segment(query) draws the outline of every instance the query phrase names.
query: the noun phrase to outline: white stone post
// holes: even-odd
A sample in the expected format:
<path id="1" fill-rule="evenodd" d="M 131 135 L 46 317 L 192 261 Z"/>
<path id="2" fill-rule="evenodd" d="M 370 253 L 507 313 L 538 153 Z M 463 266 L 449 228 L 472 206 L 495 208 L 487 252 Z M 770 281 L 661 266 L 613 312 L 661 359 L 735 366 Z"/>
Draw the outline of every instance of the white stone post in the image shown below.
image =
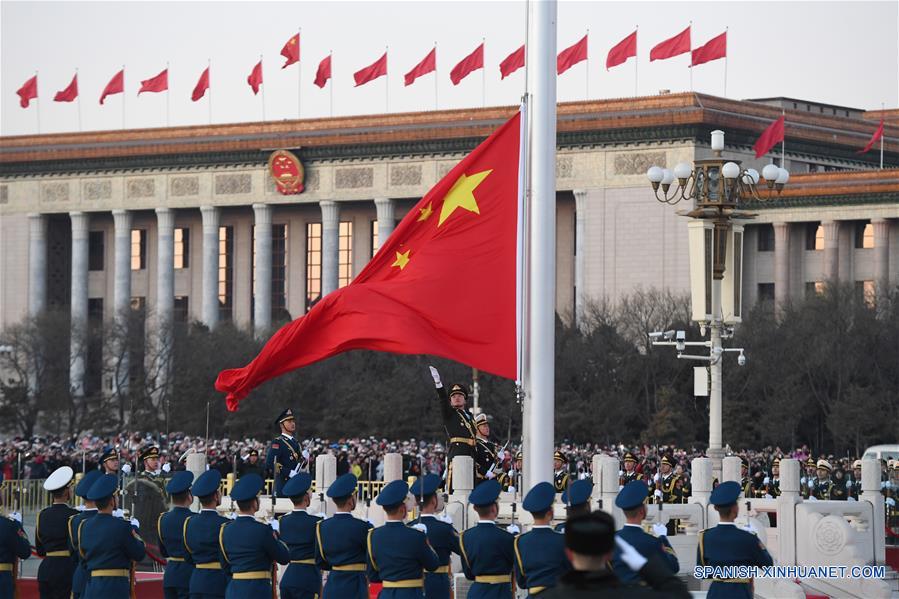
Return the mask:
<path id="1" fill-rule="evenodd" d="M 575 213 L 575 322 L 579 327 L 583 325 L 585 296 L 585 262 L 586 258 L 585 251 L 587 190 L 573 190 L 576 204 Z"/>
<path id="2" fill-rule="evenodd" d="M 338 288 L 339 278 L 339 203 L 332 201 L 321 201 L 320 205 L 322 216 L 322 225 L 321 288 L 322 298 Z"/>
<path id="3" fill-rule="evenodd" d="M 871 527 L 874 539 L 874 555 L 876 563 L 882 566 L 885 562 L 885 536 L 883 532 L 885 528 L 885 516 L 884 497 L 881 493 L 880 466 L 879 461 L 875 459 L 863 459 L 862 464 L 862 486 L 859 501 L 869 501 L 873 508 L 873 522 Z"/>
<path id="4" fill-rule="evenodd" d="M 126 210 L 113 210 L 114 228 L 114 272 L 113 317 L 120 335 L 126 335 L 131 309 L 131 243 L 132 213 Z M 114 378 L 113 383 L 115 391 L 120 394 L 127 393 L 129 382 L 129 356 L 127 340 L 123 337 L 118 340 L 119 345 L 113 348 L 114 354 Z"/>
<path id="5" fill-rule="evenodd" d="M 595 454 L 592 458 L 592 474 L 593 486 L 591 494 L 591 501 L 602 510 L 611 512 L 602 500 L 602 460 L 603 454 Z"/>
<path id="6" fill-rule="evenodd" d="M 174 212 L 168 208 L 159 208 L 155 210 L 157 217 L 157 277 L 156 300 L 157 358 L 157 406 L 161 408 L 163 398 L 167 397 L 170 381 L 173 338 L 174 278 Z"/>
<path id="7" fill-rule="evenodd" d="M 709 501 L 713 483 L 712 468 L 713 464 L 711 458 L 699 457 L 693 459 L 691 466 L 691 494 L 690 503 L 698 503 L 702 505 L 705 511 Z"/>
<path id="8" fill-rule="evenodd" d="M 267 333 L 271 327 L 272 279 L 272 207 L 265 204 L 253 204 L 255 228 L 254 236 L 255 268 L 254 317 L 254 330 L 257 338 L 261 337 Z"/>
<path id="9" fill-rule="evenodd" d="M 619 519 L 621 512 L 615 508 L 615 500 L 619 491 L 619 463 L 617 458 L 607 455 L 599 455 L 600 483 L 602 510 L 616 517 L 616 523 L 620 525 Z"/>
<path id="10" fill-rule="evenodd" d="M 28 315 L 32 317 L 36 316 L 45 310 L 47 297 L 47 240 L 48 220 L 45 215 L 38 213 L 32 213 L 28 214 L 29 222 L 29 262 Z"/>
<path id="11" fill-rule="evenodd" d="M 401 480 L 403 471 L 402 456 L 398 453 L 386 453 L 384 459 L 384 482 L 387 483 L 397 480 Z"/>
<path id="12" fill-rule="evenodd" d="M 800 462 L 794 459 L 781 459 L 780 464 L 780 495 L 777 499 L 777 524 L 779 548 L 778 565 L 796 565 L 796 516 L 795 505 L 802 502 L 800 494 Z"/>
<path id="13" fill-rule="evenodd" d="M 220 217 L 219 209 L 214 206 L 201 206 L 203 238 L 202 245 L 203 260 L 202 273 L 202 301 L 201 318 L 203 323 L 211 330 L 215 328 L 219 319 L 218 285 L 219 267 L 219 239 Z"/>
<path id="14" fill-rule="evenodd" d="M 728 456 L 723 459 L 722 464 L 722 478 L 720 482 L 731 481 L 737 482 L 738 484 L 742 482 L 741 469 L 742 459 L 736 456 Z"/>
<path id="15" fill-rule="evenodd" d="M 198 453 L 194 452 L 187 455 L 185 462 L 186 470 L 194 474 L 194 481 L 207 470 L 207 457 L 205 453 Z M 195 497 L 191 507 L 196 511 L 200 509 L 199 499 Z"/>
<path id="16" fill-rule="evenodd" d="M 88 309 L 88 289 L 89 215 L 84 212 L 70 212 L 72 232 L 71 279 L 71 333 L 70 387 L 75 398 L 82 398 L 84 394 L 84 379 L 86 366 Z"/>
<path id="17" fill-rule="evenodd" d="M 374 200 L 376 207 L 377 216 L 378 236 L 379 247 L 383 246 L 393 231 L 395 226 L 395 206 L 394 201 L 390 198 L 375 198 Z"/>
<path id="18" fill-rule="evenodd" d="M 328 489 L 336 479 L 336 457 L 332 454 L 324 454 L 316 457 L 316 491 L 321 502 L 320 507 L 321 511 L 328 515 L 333 515 L 336 508 L 332 500 L 326 496 Z"/>

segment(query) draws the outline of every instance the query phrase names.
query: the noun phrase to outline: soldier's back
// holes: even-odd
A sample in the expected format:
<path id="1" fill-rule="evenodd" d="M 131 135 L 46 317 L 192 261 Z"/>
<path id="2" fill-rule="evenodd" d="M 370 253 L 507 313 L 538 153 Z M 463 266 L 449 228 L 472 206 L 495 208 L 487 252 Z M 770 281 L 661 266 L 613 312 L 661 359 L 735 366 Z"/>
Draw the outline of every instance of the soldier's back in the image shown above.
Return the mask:
<path id="1" fill-rule="evenodd" d="M 315 533 L 316 525 L 322 518 L 309 514 L 304 510 L 296 510 L 279 518 L 280 538 L 287 546 L 290 553 L 290 563 L 281 578 L 279 589 L 283 599 L 311 599 L 321 593 L 321 571 L 316 564 L 315 557 Z"/>
<path id="2" fill-rule="evenodd" d="M 35 530 L 35 546 L 38 554 L 44 557 L 38 569 L 38 580 L 42 598 L 51 599 L 57 597 L 64 599 L 70 597 L 75 564 L 75 560 L 68 545 L 68 521 L 79 512 L 65 504 L 54 504 L 41 511 L 37 516 Z"/>

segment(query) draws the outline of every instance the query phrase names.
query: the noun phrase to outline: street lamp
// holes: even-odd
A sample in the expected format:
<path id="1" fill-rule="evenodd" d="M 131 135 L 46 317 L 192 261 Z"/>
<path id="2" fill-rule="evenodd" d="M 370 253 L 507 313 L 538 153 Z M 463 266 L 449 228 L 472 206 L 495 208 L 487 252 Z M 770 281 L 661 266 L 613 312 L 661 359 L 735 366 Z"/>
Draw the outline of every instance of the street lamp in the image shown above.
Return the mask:
<path id="1" fill-rule="evenodd" d="M 740 204 L 749 201 L 768 201 L 776 198 L 789 180 L 789 171 L 774 164 L 767 164 L 760 173 L 755 169 L 742 167 L 740 161 L 726 160 L 722 155 L 724 147 L 724 131 L 716 130 L 711 133 L 712 158 L 696 160 L 693 165 L 682 161 L 671 170 L 657 166 L 650 167 L 646 173 L 658 202 L 673 205 L 688 199 L 694 202 L 691 210 L 677 213 L 692 219 L 688 224 L 692 312 L 692 320 L 698 323 L 703 337 L 707 328 L 711 333 L 709 342 L 681 343 L 657 340 L 653 345 L 676 345 L 679 358 L 708 361 L 711 372 L 709 448 L 707 454 L 712 459 L 714 475 L 721 478 L 721 461 L 724 455 L 722 440 L 722 357 L 725 352 L 739 352 L 738 363 L 742 366 L 747 362 L 742 348 L 722 348 L 721 340 L 732 335 L 733 326 L 742 321 L 743 221 L 751 219 L 756 215 L 741 210 Z M 709 348 L 709 356 L 692 356 L 682 353 L 686 345 L 701 345 Z M 759 184 L 764 178 L 764 188 Z"/>

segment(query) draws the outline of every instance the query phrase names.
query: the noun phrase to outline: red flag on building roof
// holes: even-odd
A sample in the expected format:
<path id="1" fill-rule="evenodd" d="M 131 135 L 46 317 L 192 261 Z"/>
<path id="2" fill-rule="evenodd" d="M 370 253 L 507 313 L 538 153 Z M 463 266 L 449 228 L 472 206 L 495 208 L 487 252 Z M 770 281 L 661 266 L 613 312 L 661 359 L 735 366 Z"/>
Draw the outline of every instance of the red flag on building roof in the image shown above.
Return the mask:
<path id="1" fill-rule="evenodd" d="M 78 89 L 77 72 L 68 86 L 64 89 L 56 93 L 54 97 L 54 102 L 73 102 L 78 96 Z"/>
<path id="2" fill-rule="evenodd" d="M 203 97 L 210 86 L 210 79 L 209 66 L 202 73 L 195 87 L 192 92 L 191 99 L 195 102 Z"/>
<path id="3" fill-rule="evenodd" d="M 753 147 L 756 159 L 760 158 L 766 154 L 778 143 L 784 140 L 785 134 L 785 116 L 783 115 L 770 124 L 761 135 L 756 142 Z"/>
<path id="4" fill-rule="evenodd" d="M 866 153 L 871 150 L 875 143 L 883 137 L 884 133 L 884 121 L 882 118 L 878 127 L 869 141 L 862 149 L 857 152 L 858 154 L 862 154 Z"/>
<path id="5" fill-rule="evenodd" d="M 404 80 L 405 86 L 409 86 L 418 78 L 426 74 L 436 71 L 436 48 L 432 48 L 430 52 L 415 66 L 407 73 L 405 75 Z"/>
<path id="6" fill-rule="evenodd" d="M 149 79 L 141 81 L 141 86 L 137 94 L 139 95 L 144 92 L 150 92 L 155 93 L 169 90 L 168 89 L 168 69 L 166 68 L 157 75 Z"/>
<path id="7" fill-rule="evenodd" d="M 637 31 L 634 31 L 617 44 L 611 48 L 607 56 L 606 65 L 607 70 L 622 63 L 626 62 L 628 58 L 637 56 Z"/>
<path id="8" fill-rule="evenodd" d="M 23 108 L 29 108 L 30 100 L 38 98 L 37 83 L 37 74 L 26 81 L 16 92 L 20 99 L 20 106 Z"/>
<path id="9" fill-rule="evenodd" d="M 477 48 L 455 65 L 451 71 L 450 76 L 451 80 L 454 85 L 458 85 L 467 75 L 476 70 L 484 68 L 484 42 L 477 47 Z"/>
<path id="10" fill-rule="evenodd" d="M 387 74 L 387 51 L 380 58 L 370 65 L 354 73 L 355 86 L 360 86 L 365 84 Z"/>
<path id="11" fill-rule="evenodd" d="M 263 84 L 262 60 L 260 60 L 253 68 L 247 79 L 247 81 L 252 90 L 254 95 L 258 94 L 260 86 Z"/>
<path id="12" fill-rule="evenodd" d="M 697 48 L 692 50 L 691 61 L 691 66 L 697 66 L 717 59 L 726 58 L 726 41 L 727 31 L 711 39 L 705 44 Z"/>
<path id="13" fill-rule="evenodd" d="M 112 79 L 108 82 L 103 91 L 100 98 L 99 102 L 102 106 L 107 96 L 124 92 L 124 69 L 122 69 L 113 76 Z"/>
<path id="14" fill-rule="evenodd" d="M 582 39 L 558 54 L 557 61 L 557 73 L 560 75 L 578 63 L 587 59 L 588 55 L 588 37 L 586 34 Z"/>
<path id="15" fill-rule="evenodd" d="M 690 52 L 691 50 L 690 25 L 684 31 L 668 39 L 661 42 L 651 49 L 650 56 L 650 61 L 666 59 Z"/>
<path id="16" fill-rule="evenodd" d="M 317 69 L 316 76 L 314 83 L 317 87 L 323 88 L 331 78 L 331 54 L 322 59 Z"/>
<path id="17" fill-rule="evenodd" d="M 283 47 L 280 53 L 286 60 L 282 67 L 282 69 L 295 63 L 299 62 L 300 56 L 300 40 L 299 33 L 297 33 L 288 40 Z"/>
<path id="18" fill-rule="evenodd" d="M 216 389 L 227 394 L 228 409 L 233 411 L 256 386 L 290 371 L 357 348 L 403 354 L 430 354 L 445 357 L 506 378 L 516 377 L 516 274 L 520 124 L 520 114 L 516 114 L 452 169 L 406 215 L 372 259 L 351 283 L 325 296 L 305 314 L 276 332 L 253 361 L 241 368 L 222 371 L 215 382 Z M 479 293 L 456 293 L 461 280 Z"/>
<path id="19" fill-rule="evenodd" d="M 499 66 L 501 75 L 501 79 L 503 79 L 516 71 L 525 65 L 525 45 L 522 45 L 503 60 Z"/>

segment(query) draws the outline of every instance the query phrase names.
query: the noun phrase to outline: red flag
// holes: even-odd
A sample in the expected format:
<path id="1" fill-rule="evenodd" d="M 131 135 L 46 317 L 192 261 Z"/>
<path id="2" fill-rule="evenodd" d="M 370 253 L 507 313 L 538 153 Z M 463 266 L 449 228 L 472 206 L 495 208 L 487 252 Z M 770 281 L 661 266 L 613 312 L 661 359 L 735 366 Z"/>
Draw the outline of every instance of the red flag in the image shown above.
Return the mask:
<path id="1" fill-rule="evenodd" d="M 250 75 L 248 76 L 247 81 L 253 91 L 254 95 L 258 94 L 259 89 L 263 82 L 262 61 L 261 59 L 253 68 Z"/>
<path id="2" fill-rule="evenodd" d="M 516 71 L 525 65 L 525 47 L 523 44 L 522 46 L 509 55 L 501 62 L 499 66 L 501 74 L 501 79 L 503 79 Z"/>
<path id="3" fill-rule="evenodd" d="M 873 147 L 875 143 L 883 137 L 884 131 L 884 121 L 882 118 L 877 129 L 874 133 L 872 137 L 862 150 L 860 150 L 856 153 L 861 154 L 866 153 Z"/>
<path id="4" fill-rule="evenodd" d="M 24 109 L 29 107 L 30 100 L 38 98 L 37 83 L 37 74 L 24 83 L 16 92 L 20 99 L 20 106 Z"/>
<path id="5" fill-rule="evenodd" d="M 557 58 L 557 73 L 560 75 L 575 65 L 582 61 L 587 60 L 588 52 L 588 40 L 586 34 L 581 40 L 560 52 Z"/>
<path id="6" fill-rule="evenodd" d="M 157 75 L 149 79 L 141 81 L 141 86 L 138 92 L 139 95 L 144 92 L 151 92 L 155 93 L 169 90 L 168 89 L 168 69 L 166 68 Z"/>
<path id="7" fill-rule="evenodd" d="M 727 31 L 713 38 L 703 45 L 697 48 L 692 50 L 691 62 L 691 66 L 697 66 L 715 60 L 722 58 L 726 58 L 726 41 Z"/>
<path id="8" fill-rule="evenodd" d="M 482 43 L 471 53 L 454 66 L 450 74 L 450 79 L 454 85 L 458 85 L 467 75 L 476 70 L 484 68 L 484 43 Z"/>
<path id="9" fill-rule="evenodd" d="M 210 81 L 209 66 L 202 73 L 192 93 L 191 97 L 192 101 L 196 102 L 203 97 L 210 86 Z"/>
<path id="10" fill-rule="evenodd" d="M 331 77 L 331 55 L 329 54 L 319 64 L 314 82 L 316 86 L 323 88 Z"/>
<path id="11" fill-rule="evenodd" d="M 56 93 L 54 97 L 54 102 L 73 102 L 78 96 L 78 91 L 77 72 L 71 82 L 66 88 Z"/>
<path id="12" fill-rule="evenodd" d="M 279 375 L 353 349 L 365 349 L 402 354 L 431 354 L 449 358 L 503 377 L 514 378 L 516 370 L 516 252 L 520 137 L 520 115 L 516 115 L 490 136 L 434 186 L 403 219 L 370 262 L 350 284 L 325 296 L 306 314 L 276 332 L 253 361 L 244 367 L 220 372 L 215 389 L 227 393 L 228 409 L 233 411 L 254 388 Z M 479 293 L 457 294 L 462 279 Z"/>
<path id="13" fill-rule="evenodd" d="M 407 73 L 406 73 L 404 78 L 405 86 L 411 85 L 417 78 L 429 73 L 436 71 L 436 48 L 433 48 L 420 62 Z"/>
<path id="14" fill-rule="evenodd" d="M 637 56 L 637 31 L 634 31 L 613 47 L 609 51 L 606 62 L 606 69 L 619 65 L 627 61 L 628 58 Z"/>
<path id="15" fill-rule="evenodd" d="M 117 73 L 113 77 L 108 83 L 102 93 L 99 102 L 102 106 L 107 96 L 124 92 L 124 68 Z"/>
<path id="16" fill-rule="evenodd" d="M 785 134 L 785 116 L 783 115 L 765 129 L 754 145 L 755 155 L 756 159 L 760 158 L 770 151 L 776 144 L 784 140 Z"/>
<path id="17" fill-rule="evenodd" d="M 689 52 L 691 51 L 690 25 L 684 31 L 658 44 L 650 50 L 650 61 L 665 59 Z"/>
<path id="18" fill-rule="evenodd" d="M 286 60 L 282 67 L 282 69 L 295 63 L 299 62 L 300 56 L 300 42 L 299 33 L 297 33 L 288 40 L 283 47 L 280 53 Z"/>
<path id="19" fill-rule="evenodd" d="M 387 51 L 380 58 L 370 65 L 354 73 L 355 86 L 360 86 L 387 74 Z"/>

